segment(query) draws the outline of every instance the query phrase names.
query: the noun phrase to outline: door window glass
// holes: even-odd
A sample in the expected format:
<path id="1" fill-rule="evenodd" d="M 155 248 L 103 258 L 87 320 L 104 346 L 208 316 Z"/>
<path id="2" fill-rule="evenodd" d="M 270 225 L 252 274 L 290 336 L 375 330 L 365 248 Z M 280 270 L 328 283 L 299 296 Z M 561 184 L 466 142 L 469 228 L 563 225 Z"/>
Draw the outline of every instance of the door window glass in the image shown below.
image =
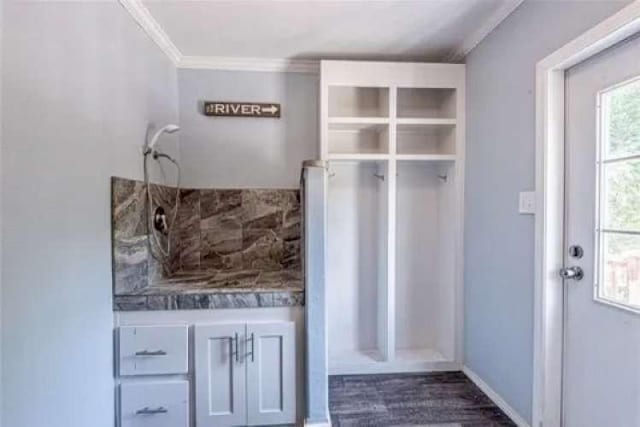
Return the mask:
<path id="1" fill-rule="evenodd" d="M 636 310 L 640 310 L 640 78 L 602 92 L 599 96 L 600 114 L 599 154 L 597 163 L 599 182 L 599 204 L 597 238 L 598 249 L 596 298 Z"/>

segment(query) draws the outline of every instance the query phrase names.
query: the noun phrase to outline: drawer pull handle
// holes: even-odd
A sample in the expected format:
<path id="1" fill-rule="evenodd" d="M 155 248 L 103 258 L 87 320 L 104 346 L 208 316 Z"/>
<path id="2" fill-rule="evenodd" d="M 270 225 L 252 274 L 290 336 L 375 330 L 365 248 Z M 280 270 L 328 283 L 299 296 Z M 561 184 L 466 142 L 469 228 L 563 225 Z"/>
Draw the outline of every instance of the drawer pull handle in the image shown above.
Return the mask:
<path id="1" fill-rule="evenodd" d="M 136 411 L 136 415 L 149 415 L 164 414 L 168 413 L 168 409 L 166 409 L 166 408 L 162 406 L 154 409 L 147 407 L 145 407 Z"/>
<path id="2" fill-rule="evenodd" d="M 152 351 L 144 350 L 143 351 L 139 351 L 135 353 L 135 355 L 140 357 L 159 356 L 166 356 L 167 352 L 163 350 Z"/>

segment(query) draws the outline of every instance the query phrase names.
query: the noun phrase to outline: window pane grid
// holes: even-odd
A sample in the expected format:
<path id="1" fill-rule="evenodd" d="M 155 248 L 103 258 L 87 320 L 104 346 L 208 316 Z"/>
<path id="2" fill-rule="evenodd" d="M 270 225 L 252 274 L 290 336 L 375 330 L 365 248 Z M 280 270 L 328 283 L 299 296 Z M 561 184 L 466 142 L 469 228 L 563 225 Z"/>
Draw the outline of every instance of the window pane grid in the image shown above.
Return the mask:
<path id="1" fill-rule="evenodd" d="M 619 162 L 622 162 L 632 160 L 639 160 L 640 158 L 640 152 L 639 154 L 635 154 L 627 156 L 622 157 L 618 157 L 606 158 L 597 163 L 608 164 Z"/>
<path id="2" fill-rule="evenodd" d="M 640 235 L 627 235 L 615 233 L 602 233 L 600 242 L 601 246 L 601 263 L 598 297 L 608 301 L 635 309 L 640 308 L 640 250 Z"/>
<path id="3" fill-rule="evenodd" d="M 640 154 L 640 79 L 636 79 L 605 92 L 602 96 L 602 104 L 604 108 L 604 115 L 601 119 L 604 125 L 603 130 L 604 141 L 603 154 L 605 159 L 623 157 Z"/>
<path id="4" fill-rule="evenodd" d="M 600 129 L 598 141 L 599 156 L 596 165 L 598 176 L 598 211 L 596 271 L 596 298 L 624 308 L 640 311 L 640 78 L 616 87 L 601 94 L 599 116 Z"/>
<path id="5" fill-rule="evenodd" d="M 616 234 L 636 235 L 640 235 L 640 231 L 632 230 L 627 230 L 607 229 L 597 229 L 596 231 L 603 233 Z"/>
<path id="6" fill-rule="evenodd" d="M 604 165 L 600 168 L 600 177 L 602 189 L 601 210 L 600 214 L 601 222 L 600 227 L 604 229 L 617 230 L 640 230 L 640 176 L 640 159 L 634 159 Z"/>

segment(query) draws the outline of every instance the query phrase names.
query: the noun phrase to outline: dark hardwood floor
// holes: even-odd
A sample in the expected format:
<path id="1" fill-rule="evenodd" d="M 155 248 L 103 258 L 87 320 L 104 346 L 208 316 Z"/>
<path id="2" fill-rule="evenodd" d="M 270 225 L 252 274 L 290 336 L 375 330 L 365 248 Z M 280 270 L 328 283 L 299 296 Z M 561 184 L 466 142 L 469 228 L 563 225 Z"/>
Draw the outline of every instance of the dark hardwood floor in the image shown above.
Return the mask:
<path id="1" fill-rule="evenodd" d="M 474 384 L 461 372 L 444 372 L 440 373 L 338 376 L 330 377 L 330 409 L 333 427 L 360 426 L 426 426 L 455 427 L 516 426 L 513 422 Z"/>

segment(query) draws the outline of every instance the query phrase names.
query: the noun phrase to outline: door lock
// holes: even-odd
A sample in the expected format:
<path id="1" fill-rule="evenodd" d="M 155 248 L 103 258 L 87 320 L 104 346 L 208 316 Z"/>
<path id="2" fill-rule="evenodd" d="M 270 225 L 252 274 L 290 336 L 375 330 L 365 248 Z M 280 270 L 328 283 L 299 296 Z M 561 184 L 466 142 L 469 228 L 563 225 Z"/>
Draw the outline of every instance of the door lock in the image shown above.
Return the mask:
<path id="1" fill-rule="evenodd" d="M 582 247 L 579 245 L 572 245 L 571 247 L 570 245 L 568 252 L 570 257 L 577 259 L 581 259 L 584 255 L 584 251 Z"/>
<path id="2" fill-rule="evenodd" d="M 584 276 L 584 272 L 581 267 L 577 266 L 572 266 L 574 267 L 570 267 L 562 268 L 559 273 L 562 278 L 566 280 L 570 279 L 578 281 L 582 280 Z"/>

